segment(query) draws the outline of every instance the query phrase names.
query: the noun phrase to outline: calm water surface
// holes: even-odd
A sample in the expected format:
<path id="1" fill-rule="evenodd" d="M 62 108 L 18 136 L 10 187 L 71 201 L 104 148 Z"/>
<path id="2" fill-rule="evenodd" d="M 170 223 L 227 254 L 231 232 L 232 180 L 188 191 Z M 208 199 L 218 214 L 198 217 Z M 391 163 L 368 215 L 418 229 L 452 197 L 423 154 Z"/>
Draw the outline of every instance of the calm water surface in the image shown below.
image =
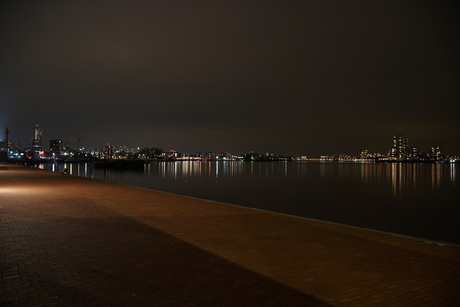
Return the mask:
<path id="1" fill-rule="evenodd" d="M 70 170 L 71 174 L 106 181 L 131 185 L 261 209 L 270 211 L 364 227 L 417 237 L 460 244 L 460 208 L 459 165 L 451 164 L 358 163 L 256 162 L 182 162 L 153 162 L 146 166 L 144 171 L 96 169 L 87 164 L 40 164 L 39 168 L 62 172 L 65 166 Z"/>

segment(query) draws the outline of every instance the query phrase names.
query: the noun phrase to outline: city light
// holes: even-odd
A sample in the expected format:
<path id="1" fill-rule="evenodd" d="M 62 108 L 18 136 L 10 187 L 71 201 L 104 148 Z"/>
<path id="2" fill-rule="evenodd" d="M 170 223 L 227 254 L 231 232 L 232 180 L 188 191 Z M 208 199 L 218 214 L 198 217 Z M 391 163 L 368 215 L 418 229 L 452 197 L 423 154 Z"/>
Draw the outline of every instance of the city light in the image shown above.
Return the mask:
<path id="1" fill-rule="evenodd" d="M 5 129 L 5 141 L 0 142 L 0 151 L 3 157 L 13 160 L 52 162 L 102 162 L 106 163 L 112 161 L 143 161 L 162 160 L 169 161 L 173 160 L 188 161 L 244 161 L 248 162 L 259 161 L 277 161 L 282 162 L 299 161 L 339 162 L 346 163 L 350 162 L 357 163 L 384 162 L 439 163 L 459 163 L 460 157 L 455 155 L 445 155 L 443 147 L 439 145 L 433 146 L 424 152 L 419 146 L 410 146 L 409 139 L 401 135 L 393 136 L 392 145 L 385 154 L 370 151 L 366 149 L 361 149 L 355 154 L 330 154 L 313 157 L 302 155 L 297 157 L 285 156 L 267 152 L 260 154 L 251 151 L 241 154 L 234 154 L 226 152 L 217 153 L 213 152 L 202 153 L 198 152 L 193 154 L 180 152 L 174 149 L 165 152 L 160 148 L 137 147 L 131 148 L 125 144 L 118 146 L 108 143 L 104 146 L 99 148 L 92 148 L 80 147 L 76 150 L 69 147 L 69 143 L 60 139 L 53 139 L 49 141 L 49 151 L 44 148 L 43 140 L 44 130 L 37 126 L 34 129 L 31 147 L 22 148 L 18 143 L 11 142 L 8 136 L 10 130 Z"/>

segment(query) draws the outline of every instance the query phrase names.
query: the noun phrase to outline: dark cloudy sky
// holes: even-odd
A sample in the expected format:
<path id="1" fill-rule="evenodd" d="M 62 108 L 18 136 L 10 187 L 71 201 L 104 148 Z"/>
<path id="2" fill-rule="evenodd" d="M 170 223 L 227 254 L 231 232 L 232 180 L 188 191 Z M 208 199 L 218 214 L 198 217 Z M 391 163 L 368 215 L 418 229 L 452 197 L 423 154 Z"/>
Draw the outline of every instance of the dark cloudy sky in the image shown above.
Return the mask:
<path id="1" fill-rule="evenodd" d="M 250 151 L 296 155 L 314 155 L 340 153 L 355 153 L 362 148 L 385 153 L 396 133 L 409 137 L 411 145 L 426 151 L 431 145 L 443 145 L 447 152 L 460 154 L 460 92 L 458 8 L 454 1 L 279 1 L 275 0 L 215 1 L 96 1 L 10 1 L 0 3 L 0 107 L 0 126 L 11 130 L 11 139 L 29 147 L 35 124 L 43 128 L 45 140 L 61 138 L 75 148 L 78 131 L 85 147 L 100 147 L 108 142 L 118 145 L 158 147 L 167 150 L 174 149 L 186 153 L 211 151 L 240 153 Z"/>

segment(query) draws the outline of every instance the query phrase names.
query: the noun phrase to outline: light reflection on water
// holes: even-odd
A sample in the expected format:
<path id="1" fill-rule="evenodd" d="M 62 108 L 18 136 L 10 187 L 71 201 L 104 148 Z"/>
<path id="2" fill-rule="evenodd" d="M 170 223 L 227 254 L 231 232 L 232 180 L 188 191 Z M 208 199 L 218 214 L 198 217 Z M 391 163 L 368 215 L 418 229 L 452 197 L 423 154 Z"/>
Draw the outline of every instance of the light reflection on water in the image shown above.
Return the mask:
<path id="1" fill-rule="evenodd" d="M 448 242 L 460 243 L 460 191 L 456 181 L 460 169 L 454 164 L 366 163 L 257 162 L 252 163 L 231 161 L 219 162 L 179 161 L 175 162 L 153 162 L 145 166 L 144 171 L 99 169 L 85 163 L 77 164 L 42 164 L 37 167 L 59 172 L 67 168 L 72 175 L 137 186 L 277 212 L 313 218 Z"/>

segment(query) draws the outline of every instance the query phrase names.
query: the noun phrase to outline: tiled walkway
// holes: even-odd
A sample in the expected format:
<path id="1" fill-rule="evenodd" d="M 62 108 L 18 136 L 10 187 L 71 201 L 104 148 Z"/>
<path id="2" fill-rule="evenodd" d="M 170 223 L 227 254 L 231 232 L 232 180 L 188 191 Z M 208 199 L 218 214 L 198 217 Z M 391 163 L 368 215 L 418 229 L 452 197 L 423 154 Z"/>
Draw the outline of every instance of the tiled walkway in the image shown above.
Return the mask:
<path id="1" fill-rule="evenodd" d="M 73 177 L 65 178 L 58 174 L 39 170 L 0 164 L 0 306 L 79 305 L 149 306 L 153 305 L 182 306 L 186 305 L 231 306 L 287 305 L 292 306 L 405 306 L 409 305 L 446 306 L 460 305 L 460 246 L 442 246 L 355 228 L 274 214 L 138 188 Z"/>

